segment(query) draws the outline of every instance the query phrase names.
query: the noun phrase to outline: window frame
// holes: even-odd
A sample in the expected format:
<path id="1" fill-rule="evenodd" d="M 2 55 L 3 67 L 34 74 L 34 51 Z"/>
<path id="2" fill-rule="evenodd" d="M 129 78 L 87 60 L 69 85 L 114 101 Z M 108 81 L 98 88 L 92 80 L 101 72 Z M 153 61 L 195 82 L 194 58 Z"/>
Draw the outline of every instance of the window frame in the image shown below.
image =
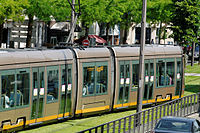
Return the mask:
<path id="1" fill-rule="evenodd" d="M 109 73 L 108 69 L 109 71 L 108 66 L 108 62 L 106 61 L 100 61 L 96 62 L 86 62 L 82 63 L 82 95 L 81 93 L 82 97 L 98 96 L 103 95 L 107 95 L 108 93 L 108 74 L 109 76 L 108 72 Z M 83 91 L 84 85 L 83 87 L 84 81 L 84 67 L 90 67 L 88 66 L 93 67 L 95 68 L 94 75 L 94 92 L 93 94 L 89 94 L 83 95 Z M 96 93 L 97 76 L 97 72 L 96 71 L 97 67 L 98 67 L 101 66 L 107 66 L 107 81 L 106 92 L 104 93 Z"/>
<path id="2" fill-rule="evenodd" d="M 176 67 L 175 62 L 176 64 L 175 59 L 176 58 L 157 58 L 156 61 L 156 82 L 155 80 L 156 84 L 156 86 L 155 84 L 156 88 L 160 88 L 173 87 L 175 86 L 175 83 L 176 79 L 175 81 L 176 76 L 175 78 L 176 73 L 176 69 L 175 71 Z M 174 83 L 171 85 L 166 85 L 166 81 L 167 69 L 167 63 L 169 62 L 173 62 L 174 64 L 174 78 L 173 76 L 174 80 Z M 162 86 L 158 86 L 157 81 L 157 74 L 158 72 L 157 65 L 159 61 L 162 61 L 164 64 L 164 85 Z"/>

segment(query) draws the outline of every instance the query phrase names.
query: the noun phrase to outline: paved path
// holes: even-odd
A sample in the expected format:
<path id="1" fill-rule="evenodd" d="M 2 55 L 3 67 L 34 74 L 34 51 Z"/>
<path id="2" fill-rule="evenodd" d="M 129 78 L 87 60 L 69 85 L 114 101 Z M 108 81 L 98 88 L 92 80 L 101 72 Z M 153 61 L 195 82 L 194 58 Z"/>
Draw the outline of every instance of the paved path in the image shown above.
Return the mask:
<path id="1" fill-rule="evenodd" d="M 196 73 L 185 73 L 185 76 L 200 76 L 200 74 Z"/>
<path id="2" fill-rule="evenodd" d="M 200 121 L 200 118 L 199 113 L 194 113 L 196 114 L 189 115 L 188 117 L 194 118 Z"/>

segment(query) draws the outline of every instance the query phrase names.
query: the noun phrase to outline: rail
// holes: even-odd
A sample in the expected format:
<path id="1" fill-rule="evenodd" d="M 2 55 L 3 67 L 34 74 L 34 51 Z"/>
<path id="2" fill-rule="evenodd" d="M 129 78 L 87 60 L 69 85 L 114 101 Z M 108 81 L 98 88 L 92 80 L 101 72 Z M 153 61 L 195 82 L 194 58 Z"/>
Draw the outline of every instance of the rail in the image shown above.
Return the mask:
<path id="1" fill-rule="evenodd" d="M 173 100 L 157 106 L 151 108 L 132 115 L 127 116 L 119 119 L 102 124 L 79 132 L 80 133 L 106 133 L 131 133 L 146 133 L 152 131 L 157 121 L 161 118 L 165 116 L 178 116 L 182 117 L 187 116 L 191 114 L 196 113 L 198 112 L 200 108 L 199 104 L 200 100 L 200 93 L 199 93 L 187 96 L 177 99 Z M 139 124 L 139 119 L 141 119 L 141 121 Z"/>

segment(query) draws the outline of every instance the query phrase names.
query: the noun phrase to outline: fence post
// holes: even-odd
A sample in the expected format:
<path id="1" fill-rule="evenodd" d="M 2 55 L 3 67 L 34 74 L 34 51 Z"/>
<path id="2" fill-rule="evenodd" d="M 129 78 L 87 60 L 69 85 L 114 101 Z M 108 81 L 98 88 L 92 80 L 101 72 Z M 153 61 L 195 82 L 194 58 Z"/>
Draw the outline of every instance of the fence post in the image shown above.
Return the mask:
<path id="1" fill-rule="evenodd" d="M 198 101 L 197 102 L 198 108 L 199 118 L 200 116 L 200 93 L 198 93 Z"/>
<path id="2" fill-rule="evenodd" d="M 119 122 L 118 126 L 119 124 L 118 129 L 118 133 L 120 133 L 121 127 L 121 120 L 120 118 Z"/>

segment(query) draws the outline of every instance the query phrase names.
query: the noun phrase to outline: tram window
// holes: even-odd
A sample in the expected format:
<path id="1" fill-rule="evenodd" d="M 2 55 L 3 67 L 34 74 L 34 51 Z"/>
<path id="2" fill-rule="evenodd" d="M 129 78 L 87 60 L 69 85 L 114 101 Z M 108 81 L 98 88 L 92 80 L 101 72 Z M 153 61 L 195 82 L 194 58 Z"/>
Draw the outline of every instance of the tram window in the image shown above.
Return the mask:
<path id="1" fill-rule="evenodd" d="M 174 83 L 174 62 L 167 62 L 166 65 L 167 65 L 166 76 L 166 85 L 168 86 L 169 85 L 173 85 Z"/>
<path id="2" fill-rule="evenodd" d="M 107 65 L 103 65 L 106 63 L 102 62 L 97 62 L 99 63 L 85 63 L 83 69 L 83 93 L 82 91 L 83 96 L 98 95 L 107 93 L 107 70 Z"/>
<path id="3" fill-rule="evenodd" d="M 157 64 L 157 75 L 156 73 L 157 79 L 157 87 L 160 87 L 165 85 L 165 62 L 161 61 L 160 60 Z"/>
<path id="4" fill-rule="evenodd" d="M 98 66 L 96 69 L 97 77 L 96 90 L 96 94 L 101 94 L 107 92 L 107 66 Z"/>
<path id="5" fill-rule="evenodd" d="M 95 85 L 94 87 L 95 77 L 95 67 L 93 66 L 87 66 L 89 67 L 84 67 L 83 71 L 84 75 L 83 84 L 83 95 L 90 95 L 94 94 L 95 87 L 94 89 Z"/>
<path id="6" fill-rule="evenodd" d="M 71 68 L 69 69 L 68 70 L 68 90 L 67 88 L 69 94 L 70 91 L 71 93 L 72 81 L 72 72 Z"/>
<path id="7" fill-rule="evenodd" d="M 137 90 L 139 83 L 139 64 L 133 64 L 132 68 L 133 70 L 132 69 L 133 74 L 132 83 L 133 83 L 132 87 L 132 91 L 137 91 Z"/>
<path id="8" fill-rule="evenodd" d="M 29 96 L 30 86 L 29 81 L 30 83 L 29 72 L 28 74 L 25 70 L 25 72 L 18 74 L 17 75 L 17 85 L 16 100 L 16 106 L 21 106 L 30 104 L 29 103 Z"/>
<path id="9" fill-rule="evenodd" d="M 48 75 L 48 79 L 47 92 L 47 101 L 49 102 L 54 101 L 58 99 L 58 93 L 59 81 L 58 76 L 59 72 L 58 74 L 58 69 L 51 69 L 47 71 Z M 49 68 L 51 68 L 50 66 Z"/>
<path id="10" fill-rule="evenodd" d="M 2 75 L 1 78 L 1 89 L 2 87 L 1 93 L 2 91 L 1 100 L 1 104 L 4 109 L 10 108 L 14 107 L 15 103 L 15 75 L 13 74 L 9 74 L 11 75 Z"/>

